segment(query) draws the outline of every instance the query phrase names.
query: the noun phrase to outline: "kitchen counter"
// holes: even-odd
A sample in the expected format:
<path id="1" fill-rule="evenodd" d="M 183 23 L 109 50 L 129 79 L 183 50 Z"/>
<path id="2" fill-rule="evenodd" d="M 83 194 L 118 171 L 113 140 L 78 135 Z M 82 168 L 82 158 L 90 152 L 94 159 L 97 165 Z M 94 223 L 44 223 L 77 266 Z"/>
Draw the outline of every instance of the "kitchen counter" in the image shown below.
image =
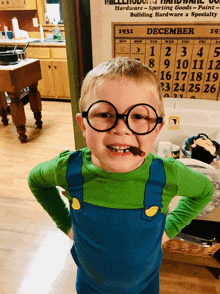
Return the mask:
<path id="1" fill-rule="evenodd" d="M 13 72 L 13 70 L 21 68 L 26 65 L 31 64 L 35 61 L 37 61 L 37 59 L 28 58 L 24 60 L 20 60 L 17 64 L 7 65 L 0 65 L 0 71 L 7 71 L 12 70 Z M 3 78 L 2 76 L 1 78 Z M 1 82 L 0 84 L 1 86 Z"/>
<path id="2" fill-rule="evenodd" d="M 16 39 L 7 39 L 9 40 L 4 39 L 0 39 L 0 44 L 26 44 L 28 42 L 35 42 L 35 41 L 40 39 L 35 38 L 30 38 L 28 39 L 18 39 L 20 40 Z"/>
<path id="3" fill-rule="evenodd" d="M 45 42 L 41 42 L 35 41 L 37 42 L 30 43 L 29 46 L 36 47 L 49 47 L 47 46 L 54 47 L 59 47 L 57 46 L 61 47 L 60 46 L 62 47 L 66 47 L 66 42 L 52 42 L 54 41 L 50 42 L 48 41 L 44 43 Z"/>
<path id="4" fill-rule="evenodd" d="M 40 39 L 34 39 L 28 38 L 30 39 L 13 40 L 0 40 L 0 46 L 15 46 L 16 43 L 19 46 L 24 46 L 29 42 L 30 42 L 29 47 L 31 46 L 36 47 L 49 47 L 47 46 L 54 47 L 66 47 L 66 42 L 60 42 L 54 43 L 53 41 L 51 42 L 40 42 Z"/>

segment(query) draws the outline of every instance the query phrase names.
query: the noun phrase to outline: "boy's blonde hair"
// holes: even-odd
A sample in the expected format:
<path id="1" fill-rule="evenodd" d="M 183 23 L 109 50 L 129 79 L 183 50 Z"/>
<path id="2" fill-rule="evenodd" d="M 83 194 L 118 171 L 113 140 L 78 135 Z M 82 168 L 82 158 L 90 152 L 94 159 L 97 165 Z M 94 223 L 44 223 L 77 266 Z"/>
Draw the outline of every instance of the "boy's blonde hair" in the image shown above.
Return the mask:
<path id="1" fill-rule="evenodd" d="M 98 85 L 107 80 L 111 80 L 117 78 L 124 77 L 140 81 L 145 81 L 149 84 L 149 89 L 154 96 L 158 98 L 159 106 L 159 111 L 158 115 L 163 117 L 165 116 L 164 111 L 163 99 L 162 92 L 159 79 L 151 69 L 147 66 L 136 60 L 125 57 L 117 57 L 110 60 L 102 62 L 88 73 L 83 82 L 81 90 L 81 95 L 79 103 L 80 112 L 84 111 L 85 102 L 88 100 L 90 95 L 95 93 L 95 91 Z"/>

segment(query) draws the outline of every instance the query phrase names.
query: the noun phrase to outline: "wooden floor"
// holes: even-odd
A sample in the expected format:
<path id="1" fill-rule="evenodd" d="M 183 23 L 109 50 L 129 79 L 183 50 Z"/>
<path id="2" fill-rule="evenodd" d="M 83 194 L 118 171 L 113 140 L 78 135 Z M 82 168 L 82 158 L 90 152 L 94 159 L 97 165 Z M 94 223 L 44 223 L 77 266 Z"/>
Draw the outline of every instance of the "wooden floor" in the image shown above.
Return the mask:
<path id="1" fill-rule="evenodd" d="M 42 130 L 35 129 L 34 119 L 28 103 L 25 107 L 27 122 L 26 126 L 27 130 L 28 142 L 22 145 L 18 139 L 18 135 L 12 122 L 11 116 L 9 116 L 9 125 L 5 128 L 0 121 L 0 239 L 0 294 L 72 294 L 76 293 L 75 289 L 76 267 L 71 257 L 70 250 L 72 242 L 67 236 L 57 229 L 51 219 L 35 200 L 28 187 L 27 178 L 30 171 L 37 164 L 55 157 L 62 151 L 67 149 L 74 150 L 74 138 L 71 114 L 71 103 L 43 101 L 43 109 L 42 114 L 43 126 Z M 220 293 L 220 283 L 209 270 L 203 267 L 168 261 L 164 260 L 161 268 L 160 279 L 160 294 L 215 294 Z"/>

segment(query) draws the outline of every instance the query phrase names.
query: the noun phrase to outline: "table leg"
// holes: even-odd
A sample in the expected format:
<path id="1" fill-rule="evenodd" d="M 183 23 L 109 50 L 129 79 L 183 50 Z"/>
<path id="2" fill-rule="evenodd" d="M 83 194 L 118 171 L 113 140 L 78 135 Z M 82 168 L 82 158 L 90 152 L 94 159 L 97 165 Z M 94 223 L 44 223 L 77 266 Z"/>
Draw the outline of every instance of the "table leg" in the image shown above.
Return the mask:
<path id="1" fill-rule="evenodd" d="M 20 99 L 20 93 L 8 93 L 9 96 L 11 100 L 10 108 L 13 122 L 16 127 L 19 136 L 18 138 L 20 139 L 21 143 L 23 143 L 27 142 L 27 136 L 25 135 L 26 131 L 25 125 L 26 123 L 26 118 L 23 104 Z"/>
<path id="2" fill-rule="evenodd" d="M 42 106 L 40 94 L 37 88 L 38 84 L 38 82 L 29 86 L 29 99 L 31 110 L 33 111 L 35 120 L 36 120 L 35 124 L 37 125 L 37 128 L 42 129 L 42 125 L 43 123 L 41 119 L 42 117 L 41 113 L 42 109 Z"/>
<path id="3" fill-rule="evenodd" d="M 4 126 L 7 126 L 8 125 L 8 121 L 9 121 L 7 117 L 7 101 L 5 96 L 5 92 L 0 92 L 0 115 L 2 118 L 2 120 L 1 120 Z"/>

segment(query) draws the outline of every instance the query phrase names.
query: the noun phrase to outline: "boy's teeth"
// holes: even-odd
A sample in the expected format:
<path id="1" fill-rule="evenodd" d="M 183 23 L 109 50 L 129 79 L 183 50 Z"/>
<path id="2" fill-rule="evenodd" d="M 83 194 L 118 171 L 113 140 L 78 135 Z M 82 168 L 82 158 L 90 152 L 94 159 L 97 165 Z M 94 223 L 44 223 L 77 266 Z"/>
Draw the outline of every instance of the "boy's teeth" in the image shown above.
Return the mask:
<path id="1" fill-rule="evenodd" d="M 121 146 L 108 146 L 110 150 L 115 151 L 120 153 L 124 153 L 129 151 L 129 147 Z"/>
<path id="2" fill-rule="evenodd" d="M 131 147 L 123 146 L 117 146 L 113 145 L 115 146 L 106 146 L 112 151 L 121 153 L 125 153 L 130 151 L 132 154 L 141 156 L 141 157 L 145 156 L 145 152 L 136 147 L 129 146 Z"/>

